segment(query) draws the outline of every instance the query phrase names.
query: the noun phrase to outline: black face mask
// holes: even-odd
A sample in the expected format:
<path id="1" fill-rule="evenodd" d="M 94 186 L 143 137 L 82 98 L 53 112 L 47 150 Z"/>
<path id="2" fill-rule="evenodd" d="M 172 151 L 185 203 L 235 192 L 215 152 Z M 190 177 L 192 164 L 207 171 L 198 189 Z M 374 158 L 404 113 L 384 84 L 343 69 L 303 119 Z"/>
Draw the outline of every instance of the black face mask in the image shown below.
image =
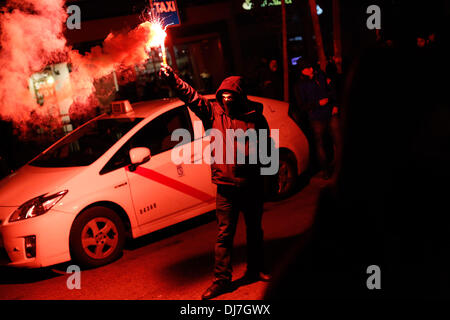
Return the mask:
<path id="1" fill-rule="evenodd" d="M 230 111 L 234 109 L 235 109 L 236 103 L 236 101 L 226 101 L 228 102 L 223 102 L 225 108 L 229 111 Z"/>
<path id="2" fill-rule="evenodd" d="M 238 102 L 239 101 L 227 101 L 229 102 L 224 103 L 224 107 L 227 113 L 231 116 L 236 116 L 238 115 L 240 110 L 240 106 Z"/>

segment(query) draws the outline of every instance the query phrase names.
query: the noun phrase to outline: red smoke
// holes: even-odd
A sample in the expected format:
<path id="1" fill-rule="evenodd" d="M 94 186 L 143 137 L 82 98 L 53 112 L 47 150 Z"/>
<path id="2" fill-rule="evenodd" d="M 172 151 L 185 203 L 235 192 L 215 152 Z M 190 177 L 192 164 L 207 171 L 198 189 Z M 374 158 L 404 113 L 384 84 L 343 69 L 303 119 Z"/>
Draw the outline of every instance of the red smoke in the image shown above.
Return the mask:
<path id="1" fill-rule="evenodd" d="M 35 100 L 28 89 L 28 82 L 31 74 L 42 69 L 46 65 L 56 59 L 57 55 L 65 51 L 66 41 L 62 34 L 66 13 L 63 7 L 64 0 L 14 0 L 6 2 L 8 11 L 0 16 L 0 94 L 0 114 L 2 118 L 12 119 L 18 122 L 24 121 L 30 117 L 30 112 L 34 110 L 38 113 L 45 113 L 45 108 L 38 108 Z"/>
<path id="2" fill-rule="evenodd" d="M 126 33 L 109 34 L 102 46 L 93 47 L 91 52 L 83 55 L 67 46 L 63 33 L 67 16 L 64 6 L 64 0 L 9 0 L 7 4 L 7 8 L 0 18 L 0 118 L 13 120 L 16 125 L 29 121 L 32 113 L 41 116 L 47 116 L 51 107 L 51 101 L 45 101 L 43 106 L 38 105 L 35 98 L 29 88 L 29 79 L 32 74 L 40 71 L 46 66 L 52 63 L 66 61 L 72 63 L 71 84 L 73 98 L 78 108 L 83 105 L 87 107 L 91 105 L 94 91 L 94 81 L 106 76 L 114 70 L 130 67 L 144 62 L 149 58 L 145 48 L 151 37 L 150 23 L 146 22 Z"/>
<path id="3" fill-rule="evenodd" d="M 94 89 L 93 84 L 94 80 L 101 78 L 106 76 L 115 70 L 132 66 L 142 63 L 149 58 L 146 49 L 146 45 L 150 38 L 150 23 L 146 22 L 127 33 L 109 34 L 105 40 L 102 46 L 97 46 L 91 49 L 90 53 L 83 56 L 76 51 L 69 51 L 69 58 L 74 67 L 74 71 L 71 76 L 72 80 L 72 87 L 78 101 L 87 99 Z"/>

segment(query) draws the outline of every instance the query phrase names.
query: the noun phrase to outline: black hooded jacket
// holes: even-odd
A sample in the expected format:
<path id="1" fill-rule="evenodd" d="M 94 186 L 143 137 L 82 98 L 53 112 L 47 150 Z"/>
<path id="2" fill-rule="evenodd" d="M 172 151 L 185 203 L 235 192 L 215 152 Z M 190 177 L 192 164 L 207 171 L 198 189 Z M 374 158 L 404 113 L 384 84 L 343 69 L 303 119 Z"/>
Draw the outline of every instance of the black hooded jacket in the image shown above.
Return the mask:
<path id="1" fill-rule="evenodd" d="M 296 83 L 294 92 L 297 105 L 300 109 L 308 113 L 310 120 L 329 120 L 332 115 L 332 108 L 336 103 L 336 93 L 333 87 L 328 84 L 326 75 L 320 71 L 316 71 L 312 80 L 303 75 L 300 76 L 300 80 Z M 320 107 L 319 101 L 324 98 L 328 98 L 329 100 L 328 104 Z"/>
<path id="2" fill-rule="evenodd" d="M 206 130 L 211 129 L 215 129 L 221 132 L 223 139 L 223 159 L 222 163 L 218 163 L 220 158 L 213 148 L 212 152 L 212 156 L 217 157 L 211 165 L 212 177 L 212 182 L 216 184 L 224 184 L 238 186 L 246 185 L 252 183 L 259 183 L 260 175 L 260 170 L 259 157 L 256 164 L 249 164 L 248 160 L 250 153 L 254 152 L 258 155 L 259 146 L 250 146 L 247 138 L 245 141 L 245 146 L 240 144 L 234 139 L 233 144 L 233 151 L 234 163 L 226 164 L 226 150 L 230 145 L 227 141 L 226 129 L 241 129 L 245 132 L 249 129 L 255 129 L 258 134 L 259 129 L 269 129 L 268 124 L 262 112 L 263 106 L 259 103 L 249 101 L 243 87 L 243 78 L 238 76 L 232 76 L 225 79 L 220 86 L 216 93 L 216 101 L 210 101 L 202 96 L 191 86 L 175 75 L 176 84 L 175 89 L 178 97 L 201 119 Z M 224 91 L 230 91 L 236 93 L 238 97 L 234 114 L 230 114 L 223 105 L 221 96 Z M 244 152 L 245 156 L 245 164 L 236 164 L 237 152 Z"/>

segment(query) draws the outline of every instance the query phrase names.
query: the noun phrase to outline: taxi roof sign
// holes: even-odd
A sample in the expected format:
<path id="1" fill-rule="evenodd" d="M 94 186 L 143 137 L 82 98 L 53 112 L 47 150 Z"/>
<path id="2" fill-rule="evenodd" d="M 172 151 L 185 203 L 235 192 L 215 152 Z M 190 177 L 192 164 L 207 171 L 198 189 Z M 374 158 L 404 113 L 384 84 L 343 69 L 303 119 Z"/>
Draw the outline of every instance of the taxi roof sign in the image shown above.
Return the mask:
<path id="1" fill-rule="evenodd" d="M 133 109 L 129 101 L 127 100 L 120 100 L 118 101 L 113 101 L 111 104 L 111 110 L 112 114 L 125 114 L 131 112 L 133 112 Z"/>

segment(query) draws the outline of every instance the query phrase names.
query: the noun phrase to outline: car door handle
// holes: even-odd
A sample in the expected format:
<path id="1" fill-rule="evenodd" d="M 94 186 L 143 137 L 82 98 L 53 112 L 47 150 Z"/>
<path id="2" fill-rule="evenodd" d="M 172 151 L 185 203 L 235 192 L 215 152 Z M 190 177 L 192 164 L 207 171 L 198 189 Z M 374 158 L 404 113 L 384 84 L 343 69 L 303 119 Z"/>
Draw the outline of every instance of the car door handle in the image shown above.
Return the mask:
<path id="1" fill-rule="evenodd" d="M 127 182 L 125 181 L 119 184 L 114 186 L 115 189 L 119 188 L 123 186 L 127 185 Z"/>

